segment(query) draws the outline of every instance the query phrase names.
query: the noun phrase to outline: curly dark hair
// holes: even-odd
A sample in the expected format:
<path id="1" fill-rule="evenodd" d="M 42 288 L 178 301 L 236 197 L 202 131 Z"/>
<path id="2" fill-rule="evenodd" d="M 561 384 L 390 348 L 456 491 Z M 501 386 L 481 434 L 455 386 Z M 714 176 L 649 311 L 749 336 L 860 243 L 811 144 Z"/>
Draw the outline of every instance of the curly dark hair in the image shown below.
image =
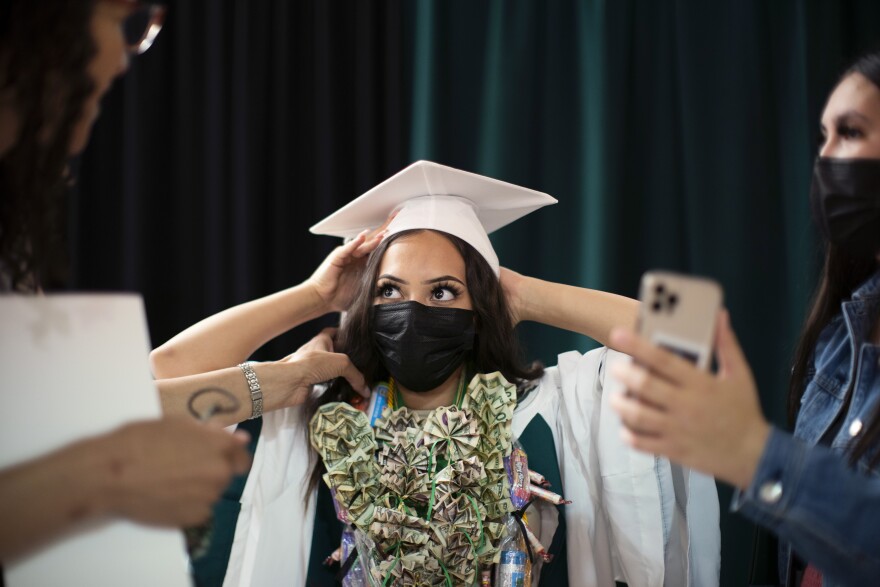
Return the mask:
<path id="1" fill-rule="evenodd" d="M 67 171 L 72 133 L 95 86 L 87 70 L 96 50 L 89 27 L 96 0 L 0 0 L 0 105 L 14 114 L 17 122 L 17 135 L 8 151 L 0 154 L 0 288 L 9 287 L 18 291 L 34 291 L 47 281 L 47 275 L 55 269 L 62 254 L 59 245 L 62 238 L 61 213 L 68 182 Z"/>
<path id="2" fill-rule="evenodd" d="M 498 278 L 482 255 L 466 242 L 450 234 L 438 232 L 455 246 L 465 263 L 465 276 L 475 316 L 476 338 L 469 359 L 477 373 L 501 372 L 507 380 L 518 385 L 521 392 L 528 383 L 542 377 L 543 367 L 538 361 L 526 366 L 506 298 Z M 364 376 L 369 386 L 389 378 L 372 336 L 372 321 L 376 284 L 380 263 L 388 247 L 399 238 L 419 233 L 425 230 L 407 230 L 387 237 L 370 256 L 363 272 L 362 282 L 346 319 L 340 328 L 336 342 L 336 351 L 345 353 Z M 322 395 L 309 397 L 304 406 L 305 432 L 308 436 L 308 424 L 320 406 L 337 401 L 352 401 L 357 395 L 345 378 L 336 378 Z M 315 489 L 325 468 L 319 460 L 314 466 L 309 481 L 309 490 Z"/>
<path id="3" fill-rule="evenodd" d="M 815 347 L 822 331 L 841 310 L 841 302 L 849 299 L 853 291 L 877 271 L 877 261 L 875 255 L 855 256 L 833 244 L 827 242 L 824 265 L 819 285 L 801 334 L 795 353 L 788 393 L 788 413 L 790 426 L 794 424 L 808 380 L 808 373 Z M 880 408 L 878 408 L 862 436 L 850 451 L 850 464 L 855 465 L 862 456 L 871 451 L 872 455 L 869 459 L 870 467 L 877 467 L 880 463 Z M 841 81 L 851 75 L 859 73 L 880 89 L 880 50 L 863 55 L 842 75 Z M 852 383 L 846 395 L 844 413 L 852 398 Z"/>

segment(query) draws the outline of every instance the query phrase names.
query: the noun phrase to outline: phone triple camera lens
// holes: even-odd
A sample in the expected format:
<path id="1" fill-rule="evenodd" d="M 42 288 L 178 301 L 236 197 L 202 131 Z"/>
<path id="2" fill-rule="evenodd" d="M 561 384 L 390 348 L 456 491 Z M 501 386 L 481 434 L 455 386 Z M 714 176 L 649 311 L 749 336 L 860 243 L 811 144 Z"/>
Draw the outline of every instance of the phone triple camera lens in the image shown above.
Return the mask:
<path id="1" fill-rule="evenodd" d="M 673 311 L 678 302 L 678 297 L 676 293 L 667 292 L 665 285 L 661 283 L 656 285 L 654 288 L 655 298 L 651 305 L 652 311 L 656 313 L 664 310 L 670 313 Z"/>

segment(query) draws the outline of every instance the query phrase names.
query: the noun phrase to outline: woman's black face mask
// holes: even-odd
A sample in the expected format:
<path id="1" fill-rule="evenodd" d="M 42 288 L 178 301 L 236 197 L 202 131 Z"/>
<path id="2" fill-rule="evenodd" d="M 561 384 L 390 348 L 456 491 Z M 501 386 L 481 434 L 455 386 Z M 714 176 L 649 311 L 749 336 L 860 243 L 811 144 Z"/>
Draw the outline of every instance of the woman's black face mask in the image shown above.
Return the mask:
<path id="1" fill-rule="evenodd" d="M 374 339 L 384 365 L 392 377 L 405 389 L 415 392 L 426 392 L 441 386 L 462 363 L 473 347 L 475 335 L 473 310 L 455 308 L 429 307 L 414 301 L 374 305 L 372 320 Z"/>
<path id="2" fill-rule="evenodd" d="M 868 159 L 839 159 L 818 157 L 815 162 L 811 190 L 811 206 L 815 220 L 825 239 L 853 255 L 876 255 L 880 250 L 880 160 Z"/>

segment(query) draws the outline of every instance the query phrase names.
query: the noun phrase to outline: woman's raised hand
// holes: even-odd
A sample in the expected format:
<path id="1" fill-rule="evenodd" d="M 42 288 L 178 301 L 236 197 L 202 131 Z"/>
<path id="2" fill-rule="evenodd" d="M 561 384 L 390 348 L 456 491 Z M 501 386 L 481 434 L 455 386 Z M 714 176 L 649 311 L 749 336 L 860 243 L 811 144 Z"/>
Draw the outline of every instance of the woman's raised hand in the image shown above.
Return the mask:
<path id="1" fill-rule="evenodd" d="M 367 256 L 378 246 L 385 234 L 385 230 L 395 215 L 391 215 L 381 226 L 373 230 L 365 230 L 352 240 L 334 249 L 326 258 L 307 281 L 331 311 L 345 311 L 352 301 L 359 285 L 361 275 L 366 263 Z"/>
<path id="2" fill-rule="evenodd" d="M 610 332 L 614 327 L 631 325 L 635 323 L 639 305 L 637 301 L 626 297 L 601 291 L 555 283 L 527 276 L 502 267 L 500 273 L 500 281 L 514 324 L 524 321 L 534 321 L 585 335 L 605 345 L 609 344 Z"/>
<path id="3" fill-rule="evenodd" d="M 652 344 L 627 329 L 615 329 L 611 336 L 612 345 L 635 358 L 632 363 L 613 365 L 611 372 L 628 390 L 626 394 L 615 394 L 611 399 L 611 405 L 620 416 L 623 424 L 622 435 L 624 442 L 639 450 L 665 456 L 676 462 L 713 475 L 740 488 L 746 488 L 751 482 L 770 432 L 770 426 L 762 415 L 752 373 L 729 323 L 727 311 L 720 311 L 716 339 L 716 353 L 719 363 L 719 371 L 713 374 L 698 369 L 690 362 Z"/>

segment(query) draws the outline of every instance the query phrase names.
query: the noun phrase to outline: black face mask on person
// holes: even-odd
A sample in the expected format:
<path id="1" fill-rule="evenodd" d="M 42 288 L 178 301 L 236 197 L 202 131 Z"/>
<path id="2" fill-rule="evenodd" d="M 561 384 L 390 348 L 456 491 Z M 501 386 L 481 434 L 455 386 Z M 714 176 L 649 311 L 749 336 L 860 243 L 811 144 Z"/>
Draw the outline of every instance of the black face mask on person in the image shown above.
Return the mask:
<path id="1" fill-rule="evenodd" d="M 818 157 L 815 162 L 811 190 L 811 208 L 816 222 L 825 239 L 851 254 L 858 255 L 867 254 L 874 255 L 880 252 L 880 160 L 866 159 L 839 159 Z"/>
<path id="2" fill-rule="evenodd" d="M 466 309 L 430 307 L 414 301 L 374 305 L 372 322 L 375 341 L 384 365 L 392 377 L 406 389 L 415 392 L 425 392 L 437 388 L 459 367 L 473 346 L 475 337 L 474 312 Z"/>

